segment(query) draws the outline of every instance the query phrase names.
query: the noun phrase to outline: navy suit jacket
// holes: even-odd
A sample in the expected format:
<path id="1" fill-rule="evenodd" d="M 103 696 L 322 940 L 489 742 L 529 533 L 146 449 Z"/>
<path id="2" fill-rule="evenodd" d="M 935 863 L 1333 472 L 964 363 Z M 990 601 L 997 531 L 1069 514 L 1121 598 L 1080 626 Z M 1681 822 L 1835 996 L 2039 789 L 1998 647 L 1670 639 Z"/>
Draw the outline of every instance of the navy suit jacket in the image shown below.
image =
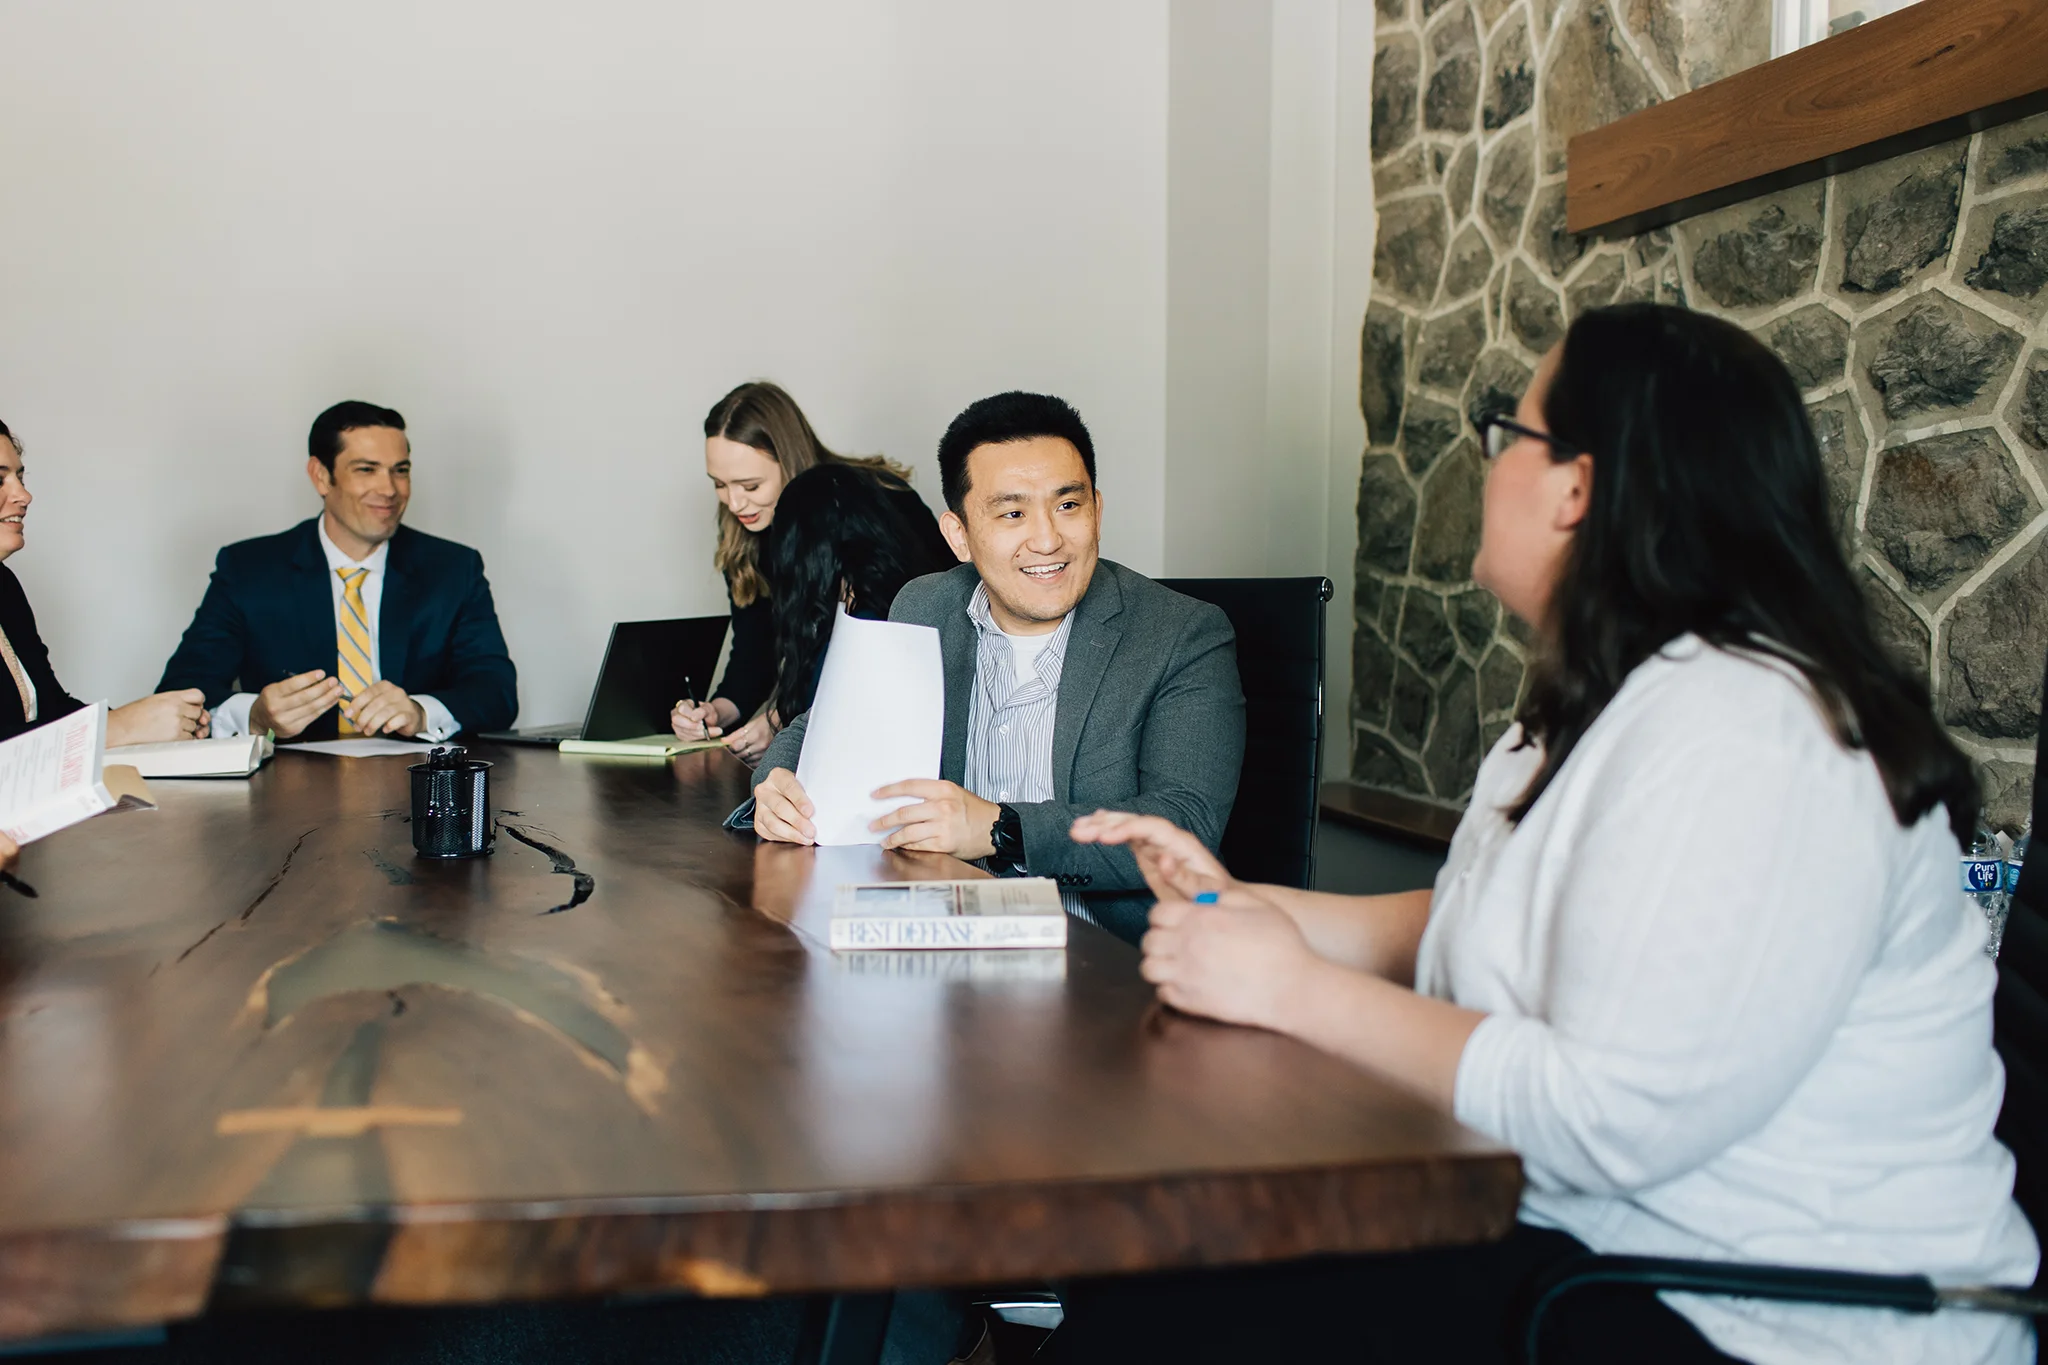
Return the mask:
<path id="1" fill-rule="evenodd" d="M 326 560 L 318 540 L 315 518 L 278 534 L 240 542 L 221 549 L 205 596 L 158 684 L 158 691 L 199 688 L 212 708 L 238 691 L 254 692 L 284 678 L 319 668 L 333 674 L 337 666 L 336 625 Z M 516 673 L 497 620 L 482 557 L 471 548 L 401 526 L 390 541 L 379 613 L 379 664 L 382 676 L 410 694 L 428 693 L 442 702 L 466 732 L 509 728 L 517 715 Z M 331 738 L 337 733 L 338 707 L 318 719 L 299 738 Z"/>

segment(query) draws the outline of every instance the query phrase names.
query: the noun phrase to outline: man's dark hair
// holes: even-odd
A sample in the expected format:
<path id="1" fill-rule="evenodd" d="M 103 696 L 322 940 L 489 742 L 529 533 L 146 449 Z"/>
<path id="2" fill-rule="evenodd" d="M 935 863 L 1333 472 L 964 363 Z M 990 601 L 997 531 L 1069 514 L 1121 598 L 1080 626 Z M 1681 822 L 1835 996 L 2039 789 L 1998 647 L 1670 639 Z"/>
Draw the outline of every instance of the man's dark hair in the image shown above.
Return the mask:
<path id="1" fill-rule="evenodd" d="M 21 443 L 12 433 L 4 421 L 0 421 L 0 437 L 5 437 L 14 448 L 18 457 L 23 454 Z"/>
<path id="2" fill-rule="evenodd" d="M 405 432 L 405 422 L 401 414 L 394 410 L 358 400 L 347 400 L 329 407 L 316 418 L 310 430 L 308 446 L 310 457 L 319 460 L 332 474 L 336 458 L 343 449 L 345 432 L 357 429 L 383 427 Z"/>
<path id="3" fill-rule="evenodd" d="M 961 513 L 969 487 L 968 456 L 978 446 L 1042 438 L 1059 438 L 1068 441 L 1079 453 L 1092 486 L 1096 477 L 1095 456 L 1089 432 L 1077 411 L 1062 399 L 1048 395 L 1014 391 L 987 397 L 972 404 L 954 419 L 939 442 L 938 453 L 942 492 L 948 506 L 956 515 Z"/>

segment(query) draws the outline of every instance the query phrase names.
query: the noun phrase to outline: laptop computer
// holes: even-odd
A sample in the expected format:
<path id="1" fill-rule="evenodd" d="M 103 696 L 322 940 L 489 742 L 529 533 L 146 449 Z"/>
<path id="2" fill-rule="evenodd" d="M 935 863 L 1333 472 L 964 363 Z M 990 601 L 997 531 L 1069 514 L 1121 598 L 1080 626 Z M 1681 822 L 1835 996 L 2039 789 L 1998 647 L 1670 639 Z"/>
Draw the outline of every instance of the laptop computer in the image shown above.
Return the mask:
<path id="1" fill-rule="evenodd" d="M 729 624 L 728 616 L 615 623 L 583 722 L 481 734 L 483 740 L 554 747 L 569 739 L 613 741 L 671 732 L 670 714 L 675 702 L 687 696 L 701 700 L 708 694 Z"/>

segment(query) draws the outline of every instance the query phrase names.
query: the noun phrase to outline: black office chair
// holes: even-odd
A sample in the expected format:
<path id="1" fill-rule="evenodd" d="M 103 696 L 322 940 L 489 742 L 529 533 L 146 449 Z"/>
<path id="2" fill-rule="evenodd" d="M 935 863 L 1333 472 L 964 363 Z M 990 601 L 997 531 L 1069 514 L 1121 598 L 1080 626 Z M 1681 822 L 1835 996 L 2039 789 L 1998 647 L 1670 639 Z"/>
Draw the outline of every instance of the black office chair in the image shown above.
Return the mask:
<path id="1" fill-rule="evenodd" d="M 1313 875 L 1323 727 L 1322 695 L 1325 648 L 1325 606 L 1334 592 L 1327 578 L 1161 580 L 1166 587 L 1222 608 L 1236 632 L 1237 661 L 1246 702 L 1246 747 L 1234 809 L 1221 841 L 1220 855 L 1232 874 L 1244 880 L 1308 888 Z M 976 1301 L 976 1307 L 1012 1327 L 1051 1332 L 1064 1320 L 1058 1294 L 1043 1290 L 1007 1290 Z"/>
<path id="2" fill-rule="evenodd" d="M 1926 1276 L 1870 1274 L 1684 1259 L 1594 1255 L 1567 1262 L 1539 1277 L 1531 1286 L 1522 1339 L 1524 1360 L 1539 1365 L 1540 1333 L 1547 1311 L 1568 1294 L 1593 1286 L 1624 1286 L 1725 1296 L 1878 1308 L 1925 1314 L 1946 1308 L 1995 1312 L 2040 1318 L 2048 1314 L 2048 1265 L 2030 1286 L 1936 1287 Z M 2036 855 L 2030 846 L 2003 937 L 1994 1002 L 1994 1043 L 2006 1070 L 2006 1089 L 1995 1132 L 2016 1158 L 2015 1199 L 2037 1232 L 2048 1227 L 2048 1065 L 2048 854 Z M 2044 684 L 2044 715 L 2039 736 L 2033 798 L 2034 826 L 2040 830 L 2048 795 L 2048 684 Z"/>
<path id="3" fill-rule="evenodd" d="M 1222 608 L 1236 632 L 1238 665 L 1246 703 L 1246 747 L 1235 804 L 1221 842 L 1220 856 L 1233 875 L 1243 880 L 1308 888 L 1313 878 L 1323 732 L 1323 674 L 1326 648 L 1325 607 L 1334 591 L 1328 578 L 1161 579 L 1166 587 Z"/>

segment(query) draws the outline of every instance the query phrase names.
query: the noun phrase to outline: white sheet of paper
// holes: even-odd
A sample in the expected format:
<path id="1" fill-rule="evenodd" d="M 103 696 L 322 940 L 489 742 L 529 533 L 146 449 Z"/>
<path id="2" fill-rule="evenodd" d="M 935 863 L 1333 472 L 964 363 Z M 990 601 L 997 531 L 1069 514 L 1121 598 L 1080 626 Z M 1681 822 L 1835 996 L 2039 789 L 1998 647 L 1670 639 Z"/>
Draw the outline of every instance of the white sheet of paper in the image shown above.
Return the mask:
<path id="1" fill-rule="evenodd" d="M 310 753 L 350 757 L 367 757 L 406 754 L 424 757 L 434 746 L 422 742 L 378 737 L 361 737 L 324 741 L 318 741 L 278 746 L 278 752 Z"/>
<path id="2" fill-rule="evenodd" d="M 902 780 L 939 778 L 945 718 L 943 669 L 938 631 L 931 627 L 850 617 L 839 609 L 809 719 L 796 777 L 815 808 L 813 819 L 819 845 L 878 844 L 883 837 L 869 830 L 869 823 L 906 802 L 874 799 L 873 790 Z"/>

